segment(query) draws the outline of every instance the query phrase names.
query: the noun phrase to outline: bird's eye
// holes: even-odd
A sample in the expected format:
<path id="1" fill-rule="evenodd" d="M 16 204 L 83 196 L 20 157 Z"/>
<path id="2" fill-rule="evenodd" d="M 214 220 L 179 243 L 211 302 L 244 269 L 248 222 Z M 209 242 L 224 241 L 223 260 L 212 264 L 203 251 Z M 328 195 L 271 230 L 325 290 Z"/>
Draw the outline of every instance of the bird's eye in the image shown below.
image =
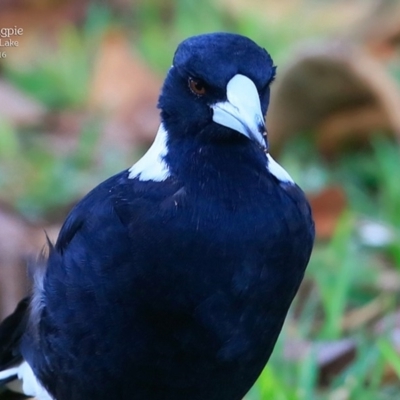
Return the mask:
<path id="1" fill-rule="evenodd" d="M 201 81 L 197 79 L 191 78 L 190 77 L 188 82 L 190 90 L 195 94 L 199 96 L 206 94 L 206 89 L 205 84 Z"/>

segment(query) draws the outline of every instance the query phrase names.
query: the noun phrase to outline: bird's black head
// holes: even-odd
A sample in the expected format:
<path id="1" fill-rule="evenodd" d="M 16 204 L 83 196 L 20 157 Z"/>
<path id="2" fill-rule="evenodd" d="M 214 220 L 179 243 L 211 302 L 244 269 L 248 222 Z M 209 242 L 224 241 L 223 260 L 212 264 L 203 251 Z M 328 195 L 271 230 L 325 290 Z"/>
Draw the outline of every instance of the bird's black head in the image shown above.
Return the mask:
<path id="1" fill-rule="evenodd" d="M 275 76 L 275 68 L 268 52 L 249 39 L 240 35 L 227 33 L 212 33 L 189 38 L 179 45 L 175 54 L 172 66 L 167 75 L 159 100 L 162 121 L 169 135 L 184 137 L 195 133 L 200 136 L 206 135 L 210 140 L 230 139 L 241 134 L 256 142 L 261 146 L 266 147 L 264 135 L 265 130 L 264 117 L 268 108 L 270 90 L 269 86 Z"/>

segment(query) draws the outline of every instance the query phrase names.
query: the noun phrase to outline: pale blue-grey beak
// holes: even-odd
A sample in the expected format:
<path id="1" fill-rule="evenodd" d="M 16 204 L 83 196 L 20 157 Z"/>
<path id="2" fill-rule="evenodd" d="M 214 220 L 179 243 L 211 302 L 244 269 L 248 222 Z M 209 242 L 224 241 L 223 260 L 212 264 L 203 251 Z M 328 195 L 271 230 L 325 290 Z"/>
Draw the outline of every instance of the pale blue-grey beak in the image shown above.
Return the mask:
<path id="1" fill-rule="evenodd" d="M 227 83 L 227 100 L 223 102 L 219 102 L 212 105 L 213 113 L 213 121 L 219 124 L 232 129 L 244 135 L 250 139 L 258 143 L 262 148 L 266 149 L 266 133 L 264 117 L 262 113 L 261 108 L 258 91 L 252 80 L 242 74 L 237 74 Z"/>

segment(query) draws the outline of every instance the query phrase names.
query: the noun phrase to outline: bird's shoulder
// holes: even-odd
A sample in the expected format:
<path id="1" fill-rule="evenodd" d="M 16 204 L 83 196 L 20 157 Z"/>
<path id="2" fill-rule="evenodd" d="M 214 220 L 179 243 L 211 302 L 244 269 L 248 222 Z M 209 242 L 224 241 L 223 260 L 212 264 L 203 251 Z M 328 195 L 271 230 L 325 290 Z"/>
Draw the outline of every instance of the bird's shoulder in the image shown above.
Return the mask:
<path id="1" fill-rule="evenodd" d="M 161 203 L 170 204 L 174 197 L 179 197 L 180 183 L 172 179 L 162 182 L 143 182 L 137 179 L 131 179 L 127 169 L 109 178 L 90 191 L 83 199 L 78 202 L 68 215 L 61 229 L 54 249 L 61 254 L 67 250 L 73 240 L 77 240 L 83 234 L 91 235 L 101 241 L 101 236 L 106 241 L 119 233 L 125 235 L 131 230 L 132 224 L 140 225 L 150 214 L 154 213 L 154 207 Z"/>

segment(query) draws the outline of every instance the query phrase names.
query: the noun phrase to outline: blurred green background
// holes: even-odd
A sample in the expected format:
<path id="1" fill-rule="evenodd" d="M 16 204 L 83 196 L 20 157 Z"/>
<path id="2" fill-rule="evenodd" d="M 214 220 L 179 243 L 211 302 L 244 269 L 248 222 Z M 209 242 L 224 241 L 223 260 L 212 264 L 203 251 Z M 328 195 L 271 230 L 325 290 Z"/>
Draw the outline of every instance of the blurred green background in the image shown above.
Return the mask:
<path id="1" fill-rule="evenodd" d="M 210 31 L 229 31 L 247 35 L 270 52 L 278 68 L 278 76 L 272 87 L 272 99 L 267 121 L 272 153 L 306 192 L 312 205 L 317 227 L 317 242 L 305 279 L 289 315 L 271 360 L 246 400 L 301 400 L 392 399 L 400 397 L 400 152 L 400 2 L 388 0 L 269 0 L 167 1 L 121 0 L 110 2 L 79 0 L 16 0 L 0 2 L 0 28 L 23 27 L 23 35 L 10 38 L 19 44 L 8 48 L 3 37 L 0 49 L 0 316 L 5 317 L 29 288 L 25 271 L 26 260 L 41 249 L 45 243 L 44 228 L 53 241 L 70 207 L 104 178 L 132 165 L 148 147 L 155 135 L 159 122 L 156 106 L 159 89 L 178 42 L 189 36 Z"/>

